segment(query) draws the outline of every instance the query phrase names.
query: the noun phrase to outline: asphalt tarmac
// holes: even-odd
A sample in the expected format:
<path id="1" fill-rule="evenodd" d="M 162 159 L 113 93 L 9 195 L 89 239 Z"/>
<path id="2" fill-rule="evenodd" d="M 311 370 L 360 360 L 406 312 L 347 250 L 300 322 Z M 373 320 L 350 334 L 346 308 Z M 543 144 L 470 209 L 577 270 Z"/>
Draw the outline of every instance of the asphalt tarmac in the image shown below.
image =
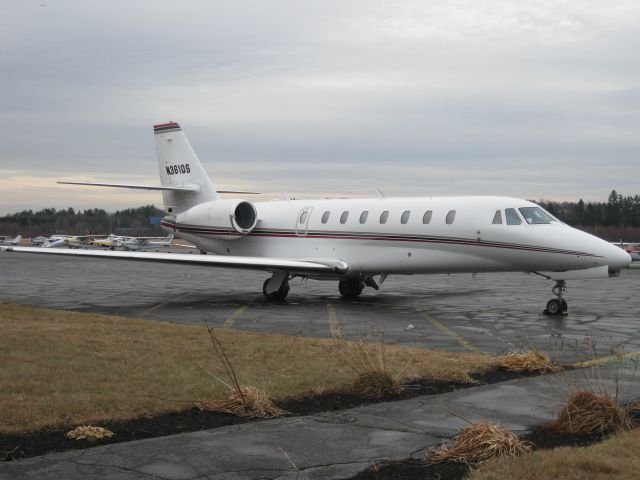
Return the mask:
<path id="1" fill-rule="evenodd" d="M 448 350 L 502 353 L 534 346 L 547 352 L 558 361 L 572 363 L 592 357 L 584 339 L 595 339 L 599 355 L 608 355 L 617 349 L 627 353 L 640 352 L 638 329 L 640 318 L 640 268 L 625 269 L 618 278 L 568 282 L 569 317 L 549 317 L 541 314 L 551 295 L 552 282 L 522 273 L 465 275 L 390 276 L 378 292 L 368 287 L 359 299 L 350 301 L 340 299 L 336 281 L 292 280 L 290 294 L 285 303 L 268 303 L 260 292 L 267 273 L 190 266 L 154 264 L 115 260 L 70 258 L 0 252 L 0 301 L 78 311 L 95 312 L 175 323 L 212 326 L 272 333 L 318 337 L 343 336 L 348 339 L 360 339 L 374 328 L 383 333 L 387 343 Z"/>

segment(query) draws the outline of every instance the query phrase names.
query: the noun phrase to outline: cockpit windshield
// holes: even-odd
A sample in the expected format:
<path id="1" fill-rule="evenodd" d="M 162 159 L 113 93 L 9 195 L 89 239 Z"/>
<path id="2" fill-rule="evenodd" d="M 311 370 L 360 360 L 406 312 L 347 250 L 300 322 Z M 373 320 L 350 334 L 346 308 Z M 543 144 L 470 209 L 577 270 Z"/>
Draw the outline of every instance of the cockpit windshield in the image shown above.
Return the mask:
<path id="1" fill-rule="evenodd" d="M 528 224 L 549 224 L 558 221 L 542 209 L 538 207 L 522 207 L 518 209 Z"/>

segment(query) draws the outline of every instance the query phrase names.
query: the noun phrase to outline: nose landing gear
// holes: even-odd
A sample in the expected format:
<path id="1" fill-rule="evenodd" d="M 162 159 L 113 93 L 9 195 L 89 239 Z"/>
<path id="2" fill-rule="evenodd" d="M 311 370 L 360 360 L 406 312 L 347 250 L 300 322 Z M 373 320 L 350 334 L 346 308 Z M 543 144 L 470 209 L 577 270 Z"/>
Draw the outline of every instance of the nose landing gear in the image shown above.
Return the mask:
<path id="1" fill-rule="evenodd" d="M 551 299 L 547 304 L 546 308 L 543 312 L 543 314 L 548 315 L 553 315 L 568 316 L 568 306 L 566 301 L 564 298 L 564 293 L 566 290 L 566 282 L 563 280 L 556 280 L 556 284 L 551 291 L 556 295 L 557 298 Z"/>

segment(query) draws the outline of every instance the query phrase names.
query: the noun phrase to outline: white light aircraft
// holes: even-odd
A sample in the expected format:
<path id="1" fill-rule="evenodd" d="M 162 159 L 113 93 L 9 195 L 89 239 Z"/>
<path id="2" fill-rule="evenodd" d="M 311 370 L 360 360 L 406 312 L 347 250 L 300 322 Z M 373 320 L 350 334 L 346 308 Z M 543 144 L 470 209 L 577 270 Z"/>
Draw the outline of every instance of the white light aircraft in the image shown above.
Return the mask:
<path id="1" fill-rule="evenodd" d="M 84 250 L 44 250 L 26 247 L 3 247 L 7 251 L 74 255 L 262 270 L 272 274 L 263 284 L 263 293 L 268 299 L 281 300 L 287 296 L 291 277 L 337 280 L 341 296 L 348 298 L 358 297 L 365 286 L 376 288 L 390 274 L 507 272 L 536 273 L 556 282 L 554 296 L 547 304 L 546 314 L 566 314 L 567 305 L 564 294 L 566 280 L 615 276 L 632 262 L 629 254 L 608 242 L 563 224 L 536 204 L 525 200 L 496 196 L 384 198 L 303 200 L 252 202 L 244 198 L 222 199 L 220 193 L 250 194 L 254 192 L 232 192 L 216 190 L 179 125 L 172 122 L 153 126 L 161 181 L 159 186 L 81 182 L 62 182 L 58 183 L 154 190 L 162 191 L 166 214 L 161 223 L 164 229 L 215 255 L 202 255 Z"/>
<path id="2" fill-rule="evenodd" d="M 0 236 L 0 245 L 18 245 L 22 238 L 22 235 L 18 235 L 14 238 L 9 238 L 5 236 Z"/>
<path id="3" fill-rule="evenodd" d="M 138 251 L 156 249 L 163 247 L 169 247 L 173 241 L 174 235 L 173 233 L 165 237 L 124 237 L 120 242 L 116 244 L 116 248 L 131 251 Z"/>

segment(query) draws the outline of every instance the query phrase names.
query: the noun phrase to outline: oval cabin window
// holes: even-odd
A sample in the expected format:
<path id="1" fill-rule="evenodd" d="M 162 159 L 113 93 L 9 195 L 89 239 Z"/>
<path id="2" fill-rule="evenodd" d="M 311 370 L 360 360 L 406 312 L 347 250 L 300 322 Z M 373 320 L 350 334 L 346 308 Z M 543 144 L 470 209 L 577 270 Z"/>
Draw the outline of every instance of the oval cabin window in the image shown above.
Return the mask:
<path id="1" fill-rule="evenodd" d="M 446 218 L 446 224 L 451 224 L 453 223 L 455 218 L 456 212 L 455 210 L 451 210 L 447 213 Z"/>

